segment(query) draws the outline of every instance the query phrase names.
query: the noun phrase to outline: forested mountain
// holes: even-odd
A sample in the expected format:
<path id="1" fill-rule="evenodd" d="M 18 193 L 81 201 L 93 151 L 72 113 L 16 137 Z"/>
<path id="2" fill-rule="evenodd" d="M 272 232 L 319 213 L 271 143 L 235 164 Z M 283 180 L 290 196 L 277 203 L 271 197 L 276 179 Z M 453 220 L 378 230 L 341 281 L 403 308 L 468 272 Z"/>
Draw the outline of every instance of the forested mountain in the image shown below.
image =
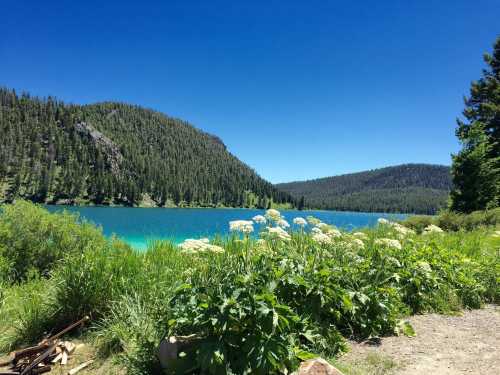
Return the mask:
<path id="1" fill-rule="evenodd" d="M 290 193 L 297 199 L 304 197 L 306 207 L 324 209 L 378 212 L 400 212 L 433 214 L 441 207 L 446 206 L 447 199 L 451 186 L 450 168 L 446 166 L 419 164 L 407 164 L 362 172 L 318 179 L 307 181 L 286 183 L 275 185 L 280 189 Z"/>
<path id="2" fill-rule="evenodd" d="M 69 105 L 50 97 L 46 99 L 33 98 L 27 94 L 17 95 L 14 90 L 0 89 L 0 200 L 7 201 L 20 197 L 38 202 L 59 203 L 83 203 L 132 205 L 141 204 L 158 206 L 173 205 L 210 206 L 219 205 L 230 206 L 267 207 L 273 204 L 293 203 L 291 196 L 278 190 L 230 153 L 220 139 L 197 129 L 185 122 L 154 111 L 127 104 L 108 102 L 89 105 Z"/>

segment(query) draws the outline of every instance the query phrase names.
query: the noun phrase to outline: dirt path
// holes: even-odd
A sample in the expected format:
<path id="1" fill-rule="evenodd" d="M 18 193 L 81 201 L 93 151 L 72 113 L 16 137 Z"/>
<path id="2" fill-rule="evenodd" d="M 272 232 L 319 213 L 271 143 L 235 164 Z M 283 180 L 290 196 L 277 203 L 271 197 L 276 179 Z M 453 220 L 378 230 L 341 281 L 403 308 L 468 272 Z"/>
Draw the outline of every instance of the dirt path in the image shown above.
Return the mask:
<path id="1" fill-rule="evenodd" d="M 414 316 L 408 319 L 416 330 L 417 336 L 412 338 L 404 337 L 391 337 L 383 338 L 381 344 L 376 346 L 364 344 L 352 343 L 350 352 L 340 359 L 339 363 L 350 369 L 347 373 L 358 374 L 436 375 L 467 374 L 487 374 L 496 375 L 500 374 L 500 307 L 490 305 L 480 310 L 465 311 L 459 316 L 448 316 L 433 314 Z"/>

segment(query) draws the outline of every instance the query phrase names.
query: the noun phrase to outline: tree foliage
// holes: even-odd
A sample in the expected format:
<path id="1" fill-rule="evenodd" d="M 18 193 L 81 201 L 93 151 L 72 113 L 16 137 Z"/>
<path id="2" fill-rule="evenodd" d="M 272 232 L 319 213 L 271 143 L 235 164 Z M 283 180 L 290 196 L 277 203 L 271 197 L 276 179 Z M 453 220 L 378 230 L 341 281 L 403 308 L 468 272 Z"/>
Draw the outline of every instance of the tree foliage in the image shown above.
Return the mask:
<path id="1" fill-rule="evenodd" d="M 451 209 L 457 211 L 465 213 L 488 208 L 498 207 L 500 203 L 500 36 L 496 41 L 492 55 L 486 54 L 484 58 L 489 68 L 483 70 L 482 76 L 478 81 L 472 82 L 469 97 L 465 99 L 465 108 L 463 112 L 464 120 L 458 119 L 456 133 L 463 146 L 461 151 L 453 157 L 452 169 L 454 188 L 451 194 Z"/>
<path id="2" fill-rule="evenodd" d="M 38 202 L 57 203 L 86 203 L 135 205 L 143 202 L 154 206 L 175 205 L 198 206 L 249 206 L 266 208 L 272 204 L 295 204 L 290 195 L 279 191 L 230 153 L 220 139 L 195 128 L 184 121 L 168 117 L 158 112 L 127 104 L 108 102 L 89 105 L 68 105 L 51 97 L 44 99 L 33 98 L 27 94 L 17 95 L 14 90 L 0 89 L 0 200 L 10 201 L 19 197 Z"/>
<path id="3" fill-rule="evenodd" d="M 347 211 L 394 212 L 403 212 L 433 214 L 440 208 L 445 206 L 451 185 L 450 168 L 443 166 L 420 164 L 407 164 L 397 166 L 350 174 L 300 182 L 294 182 L 276 185 L 281 189 L 293 195 L 296 199 L 305 198 L 305 205 L 310 208 L 342 210 Z"/>

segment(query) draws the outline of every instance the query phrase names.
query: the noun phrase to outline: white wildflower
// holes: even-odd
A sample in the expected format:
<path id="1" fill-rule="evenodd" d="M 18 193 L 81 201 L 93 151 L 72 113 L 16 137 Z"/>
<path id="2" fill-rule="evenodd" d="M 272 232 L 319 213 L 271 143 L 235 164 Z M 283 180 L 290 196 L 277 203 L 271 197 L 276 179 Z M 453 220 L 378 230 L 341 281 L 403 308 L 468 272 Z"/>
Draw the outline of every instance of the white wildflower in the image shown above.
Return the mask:
<path id="1" fill-rule="evenodd" d="M 278 222 L 281 218 L 281 215 L 279 211 L 275 209 L 268 209 L 265 215 L 267 219 Z"/>
<path id="2" fill-rule="evenodd" d="M 367 240 L 368 238 L 368 237 L 365 233 L 361 232 L 354 232 L 352 235 L 357 238 L 363 240 Z"/>
<path id="3" fill-rule="evenodd" d="M 365 247 L 364 243 L 361 239 L 357 238 L 355 238 L 352 240 L 352 244 L 356 245 L 354 246 L 361 249 L 363 249 Z"/>
<path id="4" fill-rule="evenodd" d="M 342 233 L 338 230 L 334 228 L 330 227 L 328 228 L 326 228 L 326 234 L 332 237 L 337 238 L 342 236 Z"/>
<path id="5" fill-rule="evenodd" d="M 376 239 L 374 243 L 378 245 L 380 245 L 394 248 L 400 250 L 402 249 L 402 246 L 400 242 L 396 239 L 380 238 L 381 239 Z"/>
<path id="6" fill-rule="evenodd" d="M 284 240 L 286 241 L 291 239 L 290 235 L 284 230 L 280 227 L 267 227 L 267 232 L 262 234 L 274 239 L 279 239 Z"/>
<path id="7" fill-rule="evenodd" d="M 431 267 L 428 262 L 422 261 L 418 261 L 420 262 L 417 262 L 418 267 L 423 271 L 427 273 L 431 272 L 432 271 Z"/>
<path id="8" fill-rule="evenodd" d="M 197 253 L 205 251 L 215 252 L 216 253 L 220 253 L 225 252 L 223 248 L 219 246 L 210 244 L 207 238 L 201 239 L 187 239 L 182 243 L 179 246 L 182 250 L 188 253 Z"/>
<path id="9" fill-rule="evenodd" d="M 265 239 L 258 239 L 256 242 L 257 246 L 260 246 L 261 247 L 266 245 L 267 243 Z"/>
<path id="10" fill-rule="evenodd" d="M 312 216 L 307 216 L 307 222 L 311 225 L 316 225 L 320 223 L 321 221 L 318 219 Z"/>
<path id="11" fill-rule="evenodd" d="M 313 227 L 311 230 L 312 233 L 323 233 L 321 229 L 317 227 Z"/>
<path id="12" fill-rule="evenodd" d="M 280 219 L 277 223 L 278 226 L 284 228 L 289 228 L 290 226 L 290 224 L 284 219 Z"/>
<path id="13" fill-rule="evenodd" d="M 438 233 L 442 233 L 443 231 L 440 227 L 433 224 L 430 224 L 430 225 L 424 228 L 423 234 Z"/>
<path id="14" fill-rule="evenodd" d="M 377 224 L 384 225 L 388 225 L 390 223 L 387 219 L 383 218 L 378 218 L 377 222 L 379 223 Z"/>
<path id="15" fill-rule="evenodd" d="M 395 230 L 398 233 L 403 236 L 405 236 L 411 234 L 415 234 L 415 231 L 402 225 L 398 223 L 391 223 L 391 225 Z"/>
<path id="16" fill-rule="evenodd" d="M 311 238 L 312 238 L 313 241 L 320 244 L 331 244 L 332 242 L 332 238 L 326 234 L 321 232 L 317 233 L 314 233 Z"/>
<path id="17" fill-rule="evenodd" d="M 301 217 L 297 217 L 293 219 L 293 223 L 302 227 L 306 226 L 307 225 L 307 221 L 303 218 Z"/>
<path id="18" fill-rule="evenodd" d="M 246 234 L 250 233 L 254 231 L 253 223 L 252 221 L 242 220 L 238 220 L 234 221 L 230 221 L 229 223 L 230 231 L 236 231 L 241 232 Z"/>
<path id="19" fill-rule="evenodd" d="M 257 215 L 252 218 L 252 219 L 255 223 L 260 224 L 265 224 L 266 222 L 266 218 L 262 215 Z"/>

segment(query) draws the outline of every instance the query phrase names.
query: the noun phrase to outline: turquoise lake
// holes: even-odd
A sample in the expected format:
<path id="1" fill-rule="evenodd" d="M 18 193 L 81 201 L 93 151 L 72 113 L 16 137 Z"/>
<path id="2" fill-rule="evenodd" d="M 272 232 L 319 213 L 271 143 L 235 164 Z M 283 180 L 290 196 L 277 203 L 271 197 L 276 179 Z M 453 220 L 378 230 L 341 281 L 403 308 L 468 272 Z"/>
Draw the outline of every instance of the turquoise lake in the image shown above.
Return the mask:
<path id="1" fill-rule="evenodd" d="M 140 249 L 146 248 L 149 241 L 160 239 L 167 239 L 177 243 L 189 238 L 213 237 L 217 234 L 224 235 L 229 233 L 229 221 L 242 219 L 247 220 L 258 214 L 264 214 L 265 210 L 249 209 L 231 209 L 155 208 L 103 207 L 50 206 L 46 206 L 49 211 L 53 212 L 65 210 L 79 213 L 82 218 L 101 226 L 105 235 L 109 236 L 114 234 L 135 248 Z M 374 226 L 380 217 L 396 219 L 403 218 L 408 215 L 369 213 L 329 211 L 311 211 L 281 210 L 282 215 L 292 224 L 293 218 L 313 215 L 324 222 L 346 230 L 351 230 L 356 228 Z M 256 232 L 260 228 L 256 225 Z"/>

